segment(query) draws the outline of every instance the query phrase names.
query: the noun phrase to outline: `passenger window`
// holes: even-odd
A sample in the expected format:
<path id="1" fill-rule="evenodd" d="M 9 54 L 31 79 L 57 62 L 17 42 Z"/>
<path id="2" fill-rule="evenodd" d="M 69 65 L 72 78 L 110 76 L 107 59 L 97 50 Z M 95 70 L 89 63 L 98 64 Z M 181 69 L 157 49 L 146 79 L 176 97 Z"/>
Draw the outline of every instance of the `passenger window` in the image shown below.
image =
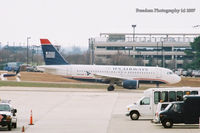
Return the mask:
<path id="1" fill-rule="evenodd" d="M 159 101 L 160 103 L 160 93 L 161 92 L 157 91 L 155 92 L 154 93 L 154 103 L 157 104 L 158 104 Z"/>
<path id="2" fill-rule="evenodd" d="M 182 113 L 182 104 L 174 104 L 174 109 L 173 107 L 174 111 L 175 112 Z"/>
<path id="3" fill-rule="evenodd" d="M 198 91 L 191 91 L 191 95 L 198 95 Z"/>
<path id="4" fill-rule="evenodd" d="M 169 104 L 162 104 L 161 107 L 161 111 L 165 109 L 168 105 Z"/>
<path id="5" fill-rule="evenodd" d="M 174 91 L 170 91 L 169 94 L 169 102 L 177 101 L 176 100 L 176 92 Z"/>
<path id="6" fill-rule="evenodd" d="M 190 95 L 190 91 L 184 91 L 184 95 Z"/>
<path id="7" fill-rule="evenodd" d="M 177 91 L 177 99 L 176 97 L 177 101 L 183 101 L 183 91 Z"/>
<path id="8" fill-rule="evenodd" d="M 162 102 L 168 102 L 168 92 L 167 91 L 163 91 L 161 94 L 161 98 Z"/>
<path id="9" fill-rule="evenodd" d="M 150 105 L 150 99 L 151 98 L 148 97 L 144 98 L 142 101 L 141 99 L 140 105 Z"/>

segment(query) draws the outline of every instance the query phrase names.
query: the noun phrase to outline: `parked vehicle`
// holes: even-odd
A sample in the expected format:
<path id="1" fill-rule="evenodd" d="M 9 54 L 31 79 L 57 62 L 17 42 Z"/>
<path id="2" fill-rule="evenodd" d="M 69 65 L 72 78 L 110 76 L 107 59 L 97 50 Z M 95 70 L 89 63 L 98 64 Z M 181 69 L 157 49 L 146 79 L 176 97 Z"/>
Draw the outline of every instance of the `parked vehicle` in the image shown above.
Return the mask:
<path id="1" fill-rule="evenodd" d="M 20 66 L 22 63 L 20 62 L 10 62 L 6 64 L 4 68 L 4 70 L 9 71 L 17 71 Z"/>
<path id="2" fill-rule="evenodd" d="M 183 71 L 182 72 L 182 76 L 188 76 L 188 72 L 185 70 Z"/>
<path id="3" fill-rule="evenodd" d="M 37 67 L 35 66 L 29 66 L 31 67 L 26 67 L 26 71 L 29 72 L 41 72 L 43 71 L 37 70 Z"/>
<path id="4" fill-rule="evenodd" d="M 200 96 L 185 96 L 184 99 L 184 101 L 178 102 L 174 102 L 169 104 L 166 110 L 160 112 L 159 115 L 161 122 L 164 128 L 170 128 L 172 127 L 174 123 L 194 124 L 198 124 L 199 123 L 200 113 Z"/>
<path id="5" fill-rule="evenodd" d="M 182 74 L 182 72 L 180 71 L 175 71 L 174 73 L 178 75 L 179 76 L 183 75 Z"/>
<path id="6" fill-rule="evenodd" d="M 17 128 L 17 118 L 16 116 L 17 110 L 13 108 L 11 104 L 10 105 L 10 100 L 0 100 L 0 124 L 2 127 L 7 126 L 7 127 L 9 131 L 13 128 L 11 127 Z"/>
<path id="7" fill-rule="evenodd" d="M 183 101 L 183 96 L 187 94 L 188 95 L 196 95 L 200 94 L 200 88 L 196 87 L 175 87 L 173 88 L 151 88 L 144 91 L 144 96 L 135 103 L 132 104 L 127 106 L 127 111 L 126 116 L 131 116 L 129 117 L 133 120 L 138 120 L 140 116 L 141 117 L 144 117 L 152 119 L 155 115 L 157 106 L 160 101 L 165 102 Z"/>
<path id="8" fill-rule="evenodd" d="M 193 70 L 189 69 L 187 71 L 187 76 L 188 76 L 192 77 L 193 75 L 192 76 L 192 71 Z"/>
<path id="9" fill-rule="evenodd" d="M 156 123 L 160 123 L 159 113 L 164 110 L 165 110 L 167 106 L 168 106 L 170 102 L 161 102 L 159 103 L 158 104 L 156 110 L 155 116 L 152 122 Z"/>
<path id="10" fill-rule="evenodd" d="M 200 77 L 200 70 L 193 70 L 192 75 L 195 77 Z"/>

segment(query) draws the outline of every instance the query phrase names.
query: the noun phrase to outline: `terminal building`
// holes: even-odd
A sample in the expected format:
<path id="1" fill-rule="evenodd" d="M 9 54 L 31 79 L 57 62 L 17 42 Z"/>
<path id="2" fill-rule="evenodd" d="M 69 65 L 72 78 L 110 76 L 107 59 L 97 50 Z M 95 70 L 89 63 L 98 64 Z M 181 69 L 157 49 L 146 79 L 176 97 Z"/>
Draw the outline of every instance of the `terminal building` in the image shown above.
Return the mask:
<path id="1" fill-rule="evenodd" d="M 121 54 L 122 55 L 126 55 L 136 61 L 141 60 L 139 61 L 143 62 L 138 65 L 148 66 L 146 65 L 153 66 L 160 66 L 169 68 L 173 69 L 182 68 L 185 62 L 186 63 L 191 62 L 192 58 L 193 57 L 186 56 L 185 52 L 183 51 L 191 49 L 190 44 L 190 42 L 193 42 L 195 37 L 198 37 L 200 34 L 193 34 L 175 33 L 177 34 L 171 33 L 138 33 L 134 34 L 126 33 L 128 34 L 120 33 L 102 33 L 101 32 L 100 37 L 92 38 L 89 39 L 89 43 L 90 63 L 93 64 L 98 64 L 97 60 L 101 60 L 102 65 L 103 64 L 109 64 L 111 57 Z"/>

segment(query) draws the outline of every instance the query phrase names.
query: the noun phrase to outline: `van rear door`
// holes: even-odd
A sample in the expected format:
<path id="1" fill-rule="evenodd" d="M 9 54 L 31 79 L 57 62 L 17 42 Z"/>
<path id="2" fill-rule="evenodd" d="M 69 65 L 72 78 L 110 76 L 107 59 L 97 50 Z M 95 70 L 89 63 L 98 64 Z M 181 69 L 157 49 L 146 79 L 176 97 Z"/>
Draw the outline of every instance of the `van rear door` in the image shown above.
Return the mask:
<path id="1" fill-rule="evenodd" d="M 188 96 L 184 98 L 184 103 L 183 110 L 184 118 L 185 122 L 183 123 L 188 124 L 197 124 L 199 123 L 200 111 L 200 96 Z"/>

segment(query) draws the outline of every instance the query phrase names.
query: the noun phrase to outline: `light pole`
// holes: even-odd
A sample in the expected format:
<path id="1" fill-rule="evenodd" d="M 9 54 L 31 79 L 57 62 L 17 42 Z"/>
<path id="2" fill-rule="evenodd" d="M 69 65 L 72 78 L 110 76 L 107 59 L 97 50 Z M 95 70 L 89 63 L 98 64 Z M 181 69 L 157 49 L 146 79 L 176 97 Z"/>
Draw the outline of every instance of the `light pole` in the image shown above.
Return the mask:
<path id="1" fill-rule="evenodd" d="M 136 25 L 132 25 L 133 29 L 133 43 L 135 40 L 135 31 Z"/>
<path id="2" fill-rule="evenodd" d="M 162 67 L 165 67 L 165 61 L 164 56 L 163 45 L 163 41 L 161 41 L 162 45 Z"/>
<path id="3" fill-rule="evenodd" d="M 177 68 L 177 49 L 176 47 L 175 58 L 175 71 Z"/>
<path id="4" fill-rule="evenodd" d="M 35 45 L 32 45 L 32 52 L 31 57 L 32 55 L 31 60 L 31 64 L 33 67 L 33 59 L 35 47 Z"/>
<path id="5" fill-rule="evenodd" d="M 157 44 L 157 57 L 156 55 L 157 59 L 156 57 L 157 61 L 157 67 L 158 65 L 158 41 Z"/>
<path id="6" fill-rule="evenodd" d="M 28 51 L 29 47 L 28 49 L 29 39 L 31 39 L 31 37 L 27 37 L 27 67 L 28 65 L 28 58 L 29 56 Z"/>

